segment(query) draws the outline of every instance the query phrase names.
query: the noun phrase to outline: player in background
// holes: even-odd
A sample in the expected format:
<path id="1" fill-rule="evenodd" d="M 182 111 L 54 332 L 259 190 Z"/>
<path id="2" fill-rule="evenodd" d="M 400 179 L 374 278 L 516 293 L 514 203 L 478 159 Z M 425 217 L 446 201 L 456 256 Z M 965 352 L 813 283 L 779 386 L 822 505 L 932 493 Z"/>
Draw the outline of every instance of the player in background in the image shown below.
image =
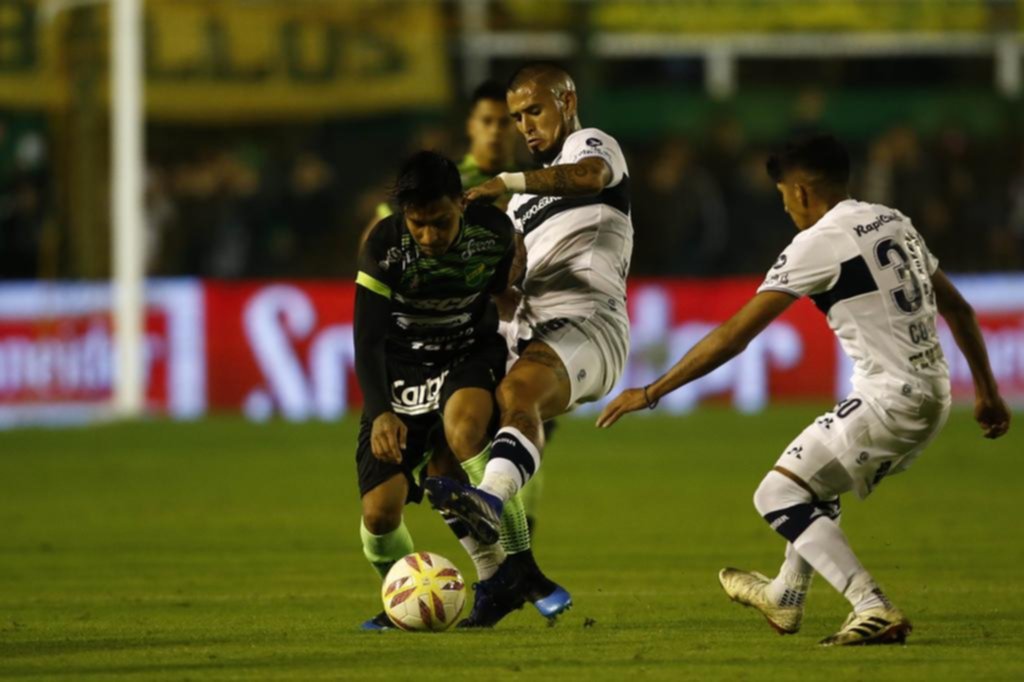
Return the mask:
<path id="1" fill-rule="evenodd" d="M 887 476 L 905 471 L 942 428 L 950 408 L 949 370 L 936 334 L 936 315 L 943 315 L 971 368 L 976 392 L 974 416 L 988 439 L 1006 434 L 1011 417 L 996 385 L 974 311 L 942 271 L 907 216 L 892 208 L 853 200 L 848 195 L 849 159 L 845 148 L 832 136 L 820 135 L 793 140 L 767 162 L 767 170 L 781 193 L 784 207 L 800 232 L 778 258 L 754 297 L 739 312 L 705 337 L 662 377 L 648 386 L 626 390 L 606 406 L 596 425 L 607 428 L 628 412 L 654 407 L 662 396 L 708 373 L 742 352 L 749 342 L 798 299 L 807 294 L 826 315 L 829 324 L 855 365 L 852 394 L 804 430 L 786 449 L 755 492 L 754 505 L 770 526 L 787 540 L 785 559 L 776 578 L 731 568 L 722 569 L 718 578 L 731 599 L 761 612 L 775 630 L 786 635 L 800 630 L 806 593 L 815 570 L 851 603 L 853 611 L 838 631 L 820 642 L 828 646 L 903 642 L 912 627 L 905 615 L 893 605 L 853 552 L 839 526 L 840 495 L 854 490 L 863 500 Z"/>
<path id="2" fill-rule="evenodd" d="M 524 235 L 528 263 L 516 319 L 521 353 L 496 391 L 502 426 L 491 444 L 490 455 L 480 486 L 465 486 L 447 478 L 427 478 L 425 483 L 433 504 L 463 520 L 477 540 L 492 543 L 498 534 L 503 508 L 539 470 L 544 443 L 542 423 L 582 403 L 597 400 L 608 393 L 622 372 L 628 352 L 629 327 L 625 303 L 626 281 L 632 249 L 628 169 L 618 143 L 608 133 L 580 125 L 576 87 L 568 73 L 553 65 L 533 64 L 520 68 L 509 82 L 507 97 L 510 113 L 532 154 L 545 168 L 523 173 L 504 173 L 466 193 L 469 201 L 490 201 L 510 191 L 515 192 L 507 210 L 518 232 Z"/>
<path id="3" fill-rule="evenodd" d="M 394 193 L 401 212 L 379 221 L 360 250 L 355 307 L 356 371 L 365 399 L 356 455 L 362 506 L 361 536 L 365 555 L 383 577 L 394 562 L 414 550 L 412 540 L 401 518 L 404 505 L 423 498 L 419 479 L 423 470 L 460 477 L 459 466 L 445 459 L 443 450 L 428 458 L 433 431 L 441 427 L 453 454 L 466 461 L 484 449 L 493 433 L 494 389 L 505 372 L 508 345 L 497 332 L 498 314 L 491 297 L 502 293 L 520 276 L 523 264 L 509 219 L 498 209 L 487 205 L 464 206 L 458 171 L 452 162 L 433 152 L 420 152 L 403 164 Z M 527 585 L 499 544 L 476 542 L 457 519 L 447 518 L 448 523 L 473 560 L 480 579 L 473 614 L 460 625 L 494 625 L 484 617 L 523 606 L 526 588 L 543 589 L 535 582 L 544 578 L 537 568 L 531 584 Z M 390 624 L 382 613 L 364 624 L 364 629 L 384 629 Z M 558 586 L 551 583 L 545 597 Z M 515 581 L 505 575 L 516 571 Z"/>
<path id="4" fill-rule="evenodd" d="M 472 189 L 490 180 L 498 174 L 516 170 L 515 155 L 515 132 L 505 99 L 505 89 L 498 81 L 488 80 L 478 86 L 472 94 L 468 115 L 465 123 L 467 139 L 469 144 L 467 152 L 458 166 L 464 190 Z M 504 210 L 510 194 L 495 198 L 494 204 Z"/>

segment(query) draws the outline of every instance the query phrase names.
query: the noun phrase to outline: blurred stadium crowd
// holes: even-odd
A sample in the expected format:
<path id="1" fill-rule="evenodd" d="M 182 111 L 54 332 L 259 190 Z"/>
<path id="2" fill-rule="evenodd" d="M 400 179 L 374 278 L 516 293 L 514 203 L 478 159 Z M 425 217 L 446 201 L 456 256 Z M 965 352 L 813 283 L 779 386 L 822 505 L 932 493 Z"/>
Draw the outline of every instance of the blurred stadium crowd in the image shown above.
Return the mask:
<path id="1" fill-rule="evenodd" d="M 439 149 L 458 159 L 465 151 L 457 120 L 448 125 L 427 125 L 394 134 L 381 133 L 353 142 L 343 130 L 329 125 L 312 137 L 308 130 L 252 131 L 165 136 L 174 143 L 153 145 L 147 164 L 147 248 L 149 273 L 160 276 L 259 277 L 350 277 L 358 236 L 385 195 L 391 172 L 405 153 L 422 145 Z M 762 168 L 767 148 L 749 144 L 741 124 L 724 117 L 710 124 L 704 136 L 674 135 L 623 142 L 634 179 L 635 275 L 711 275 L 761 272 L 792 234 L 776 191 Z M 1024 144 L 1010 131 L 991 140 L 976 140 L 962 128 L 948 127 L 928 136 L 902 124 L 855 145 L 855 197 L 896 206 L 910 215 L 949 271 L 998 271 L 1024 268 Z M 0 276 L 11 280 L 72 273 L 62 263 L 53 178 L 47 167 L 48 140 L 42 130 L 0 120 Z"/>
<path id="2" fill-rule="evenodd" d="M 579 2 L 512 0 L 378 3 L 372 1 L 273 3 L 238 0 L 147 0 L 147 260 L 149 275 L 222 277 L 350 277 L 359 235 L 374 215 L 400 159 L 416 149 L 433 148 L 459 159 L 466 153 L 463 96 L 487 75 L 504 76 L 530 56 L 533 44 L 562 51 L 579 85 L 584 125 L 602 127 L 623 142 L 634 186 L 635 275 L 710 275 L 761 272 L 792 230 L 762 166 L 769 147 L 796 130 L 825 127 L 843 138 L 854 151 L 856 197 L 892 205 L 909 214 L 951 272 L 1024 269 L 1024 108 L 1022 104 L 1024 4 L 1009 0 L 796 0 L 792 2 L 671 0 Z M 45 13 L 34 0 L 7 0 L 0 9 L 0 278 L 98 279 L 109 275 L 109 160 L 106 11 L 96 3 L 49 3 Z M 739 44 L 762 45 L 758 53 L 734 54 L 724 83 L 717 83 L 712 57 Z M 779 49 L 809 36 L 811 42 L 787 57 Z"/>

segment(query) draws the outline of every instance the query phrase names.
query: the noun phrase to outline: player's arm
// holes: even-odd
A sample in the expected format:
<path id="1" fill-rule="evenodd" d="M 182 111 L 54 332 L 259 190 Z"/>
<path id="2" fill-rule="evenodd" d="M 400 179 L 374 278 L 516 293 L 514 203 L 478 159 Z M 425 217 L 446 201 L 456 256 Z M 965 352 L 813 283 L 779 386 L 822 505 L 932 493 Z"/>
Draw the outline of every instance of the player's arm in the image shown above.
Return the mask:
<path id="1" fill-rule="evenodd" d="M 370 245 L 365 243 L 360 256 L 360 270 L 357 277 L 354 318 L 355 361 L 357 378 L 364 396 L 364 415 L 371 423 L 371 450 L 378 459 L 398 463 L 402 460 L 401 450 L 406 447 L 407 427 L 391 409 L 386 361 L 386 336 L 390 325 L 392 292 L 390 286 L 374 275 L 380 275 L 372 267 L 374 260 L 369 254 Z"/>
<path id="2" fill-rule="evenodd" d="M 597 156 L 588 156 L 573 163 L 556 165 L 546 168 L 520 173 L 503 173 L 480 185 L 471 189 L 465 194 L 467 201 L 493 200 L 507 193 L 528 193 L 538 195 L 563 196 L 579 197 L 596 195 L 612 182 L 613 174 L 608 162 Z"/>
<path id="3" fill-rule="evenodd" d="M 999 393 L 998 386 L 993 375 L 983 337 L 973 309 L 940 268 L 931 276 L 939 311 L 951 329 L 956 343 L 968 362 L 975 387 L 975 419 L 981 425 L 986 438 L 998 438 L 1008 431 L 1011 414 Z"/>
<path id="4" fill-rule="evenodd" d="M 791 294 L 778 291 L 762 291 L 756 295 L 735 315 L 716 328 L 700 341 L 664 375 L 644 388 L 635 388 L 624 391 L 605 407 L 597 421 L 597 426 L 601 428 L 609 427 L 625 414 L 644 408 L 652 408 L 661 397 L 690 382 L 712 371 L 741 353 L 753 339 L 790 306 L 797 298 Z"/>

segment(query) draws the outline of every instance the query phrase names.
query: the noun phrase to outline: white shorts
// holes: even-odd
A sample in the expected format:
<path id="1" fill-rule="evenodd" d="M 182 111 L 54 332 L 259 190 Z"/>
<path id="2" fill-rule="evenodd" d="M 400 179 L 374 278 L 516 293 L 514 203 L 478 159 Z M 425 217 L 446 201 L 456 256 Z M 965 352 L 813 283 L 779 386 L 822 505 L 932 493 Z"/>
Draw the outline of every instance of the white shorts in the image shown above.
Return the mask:
<path id="1" fill-rule="evenodd" d="M 567 371 L 571 385 L 571 396 L 566 412 L 581 404 L 599 400 L 609 393 L 623 374 L 629 350 L 629 318 L 622 312 L 599 310 L 585 317 L 561 317 L 544 322 L 530 329 L 520 329 L 519 341 L 541 341 L 550 347 L 559 357 Z"/>
<path id="2" fill-rule="evenodd" d="M 946 422 L 950 407 L 949 396 L 938 398 L 913 390 L 909 385 L 880 395 L 871 395 L 855 391 L 830 411 L 821 416 L 790 443 L 775 465 L 790 471 L 807 483 L 821 499 L 829 499 L 853 489 L 861 499 L 868 496 L 884 477 L 905 471 L 938 433 Z"/>

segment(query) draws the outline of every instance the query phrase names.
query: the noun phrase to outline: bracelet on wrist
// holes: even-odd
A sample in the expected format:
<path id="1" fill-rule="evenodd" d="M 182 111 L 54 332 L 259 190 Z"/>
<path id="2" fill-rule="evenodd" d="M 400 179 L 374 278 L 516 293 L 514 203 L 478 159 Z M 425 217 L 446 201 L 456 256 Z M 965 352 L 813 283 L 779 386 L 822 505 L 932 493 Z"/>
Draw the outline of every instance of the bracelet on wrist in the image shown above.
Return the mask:
<path id="1" fill-rule="evenodd" d="M 652 384 L 648 384 L 643 387 L 643 395 L 646 405 L 647 409 L 653 410 L 657 407 L 659 400 L 657 398 L 652 401 L 649 396 L 648 390 Z"/>

